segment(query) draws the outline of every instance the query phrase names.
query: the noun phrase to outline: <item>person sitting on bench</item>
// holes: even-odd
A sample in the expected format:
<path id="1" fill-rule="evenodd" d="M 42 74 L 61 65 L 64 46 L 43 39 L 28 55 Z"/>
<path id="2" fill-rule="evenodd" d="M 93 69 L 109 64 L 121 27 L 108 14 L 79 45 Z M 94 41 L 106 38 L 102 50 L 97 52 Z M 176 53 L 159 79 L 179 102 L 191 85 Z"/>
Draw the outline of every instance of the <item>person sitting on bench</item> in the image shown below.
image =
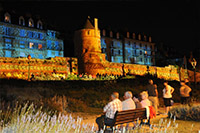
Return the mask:
<path id="1" fill-rule="evenodd" d="M 104 124 L 109 125 L 111 125 L 113 122 L 115 113 L 117 112 L 115 111 L 121 111 L 122 109 L 122 104 L 120 100 L 119 99 L 119 93 L 117 92 L 113 92 L 111 95 L 111 100 L 103 109 L 103 111 L 104 115 L 102 115 L 96 119 L 96 122 L 98 126 L 100 132 L 101 129 L 103 129 Z"/>

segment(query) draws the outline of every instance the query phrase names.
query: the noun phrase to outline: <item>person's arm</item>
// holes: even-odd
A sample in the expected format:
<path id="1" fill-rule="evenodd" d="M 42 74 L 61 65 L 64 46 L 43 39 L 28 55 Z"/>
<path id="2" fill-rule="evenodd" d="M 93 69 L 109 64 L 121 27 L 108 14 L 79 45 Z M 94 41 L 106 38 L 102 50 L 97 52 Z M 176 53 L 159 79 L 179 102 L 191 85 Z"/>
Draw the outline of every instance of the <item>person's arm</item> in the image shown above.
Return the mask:
<path id="1" fill-rule="evenodd" d="M 107 111 L 110 106 L 109 102 L 103 109 L 103 113 L 106 113 Z"/>
<path id="2" fill-rule="evenodd" d="M 171 95 L 174 91 L 174 88 L 172 86 L 171 89 Z"/>
<path id="3" fill-rule="evenodd" d="M 184 87 L 183 86 L 180 88 L 180 92 L 181 96 L 184 96 L 185 95 L 184 91 Z"/>

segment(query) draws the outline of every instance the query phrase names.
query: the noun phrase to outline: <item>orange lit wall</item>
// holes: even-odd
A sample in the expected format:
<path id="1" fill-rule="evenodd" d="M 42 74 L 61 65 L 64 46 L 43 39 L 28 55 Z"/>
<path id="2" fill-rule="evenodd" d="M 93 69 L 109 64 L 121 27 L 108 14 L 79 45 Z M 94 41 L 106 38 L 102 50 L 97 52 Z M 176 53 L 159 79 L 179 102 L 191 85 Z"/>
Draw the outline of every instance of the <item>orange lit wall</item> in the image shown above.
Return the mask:
<path id="1" fill-rule="evenodd" d="M 53 71 L 57 73 L 55 74 L 62 74 L 66 76 L 70 71 L 70 66 L 71 68 L 71 72 L 75 74 L 78 74 L 77 62 L 77 58 L 73 58 L 57 57 L 49 59 L 35 59 L 33 58 L 29 60 L 26 58 L 11 58 L 1 57 L 0 60 L 0 78 L 12 78 L 28 80 L 28 74 L 32 75 L 32 74 L 36 77 L 45 77 L 43 78 L 45 81 L 47 76 L 51 77 L 53 73 Z"/>

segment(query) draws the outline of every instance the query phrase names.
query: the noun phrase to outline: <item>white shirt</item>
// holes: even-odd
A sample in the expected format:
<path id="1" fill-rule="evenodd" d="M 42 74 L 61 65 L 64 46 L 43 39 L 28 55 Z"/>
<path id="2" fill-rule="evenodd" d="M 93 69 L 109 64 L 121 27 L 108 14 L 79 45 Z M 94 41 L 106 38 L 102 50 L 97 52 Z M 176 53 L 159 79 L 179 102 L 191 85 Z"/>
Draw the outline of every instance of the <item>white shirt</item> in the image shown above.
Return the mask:
<path id="1" fill-rule="evenodd" d="M 133 98 L 131 98 L 124 100 L 122 103 L 122 110 L 126 110 L 135 109 L 136 108 L 135 103 L 132 99 Z"/>
<path id="2" fill-rule="evenodd" d="M 145 99 L 140 102 L 142 106 L 142 108 L 145 108 L 147 106 L 151 106 L 151 101 L 150 103 L 149 99 Z"/>
<path id="3" fill-rule="evenodd" d="M 165 86 L 167 87 L 167 91 L 165 87 L 163 90 L 163 97 L 166 98 L 172 98 L 172 96 L 171 92 L 173 88 L 169 85 Z"/>
<path id="4" fill-rule="evenodd" d="M 121 111 L 122 109 L 122 102 L 118 99 L 114 99 L 114 100 L 110 102 L 103 108 L 103 112 L 107 113 L 105 115 L 105 116 L 111 119 L 113 119 L 116 112 L 117 111 Z"/>

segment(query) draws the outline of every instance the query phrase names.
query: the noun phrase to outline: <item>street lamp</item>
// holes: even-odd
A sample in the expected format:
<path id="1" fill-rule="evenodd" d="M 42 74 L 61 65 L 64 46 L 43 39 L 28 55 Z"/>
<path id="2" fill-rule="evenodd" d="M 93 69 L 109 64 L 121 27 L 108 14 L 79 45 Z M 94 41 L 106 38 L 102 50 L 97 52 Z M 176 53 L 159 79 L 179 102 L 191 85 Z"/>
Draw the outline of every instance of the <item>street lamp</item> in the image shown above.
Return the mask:
<path id="1" fill-rule="evenodd" d="M 29 63 L 28 70 L 28 81 L 30 81 L 30 63 L 31 55 L 30 54 L 27 56 L 28 60 L 28 65 Z"/>
<path id="2" fill-rule="evenodd" d="M 196 79 L 196 66 L 197 62 L 194 57 L 191 62 L 192 67 L 193 65 L 194 73 L 194 87 L 195 89 Z"/>

